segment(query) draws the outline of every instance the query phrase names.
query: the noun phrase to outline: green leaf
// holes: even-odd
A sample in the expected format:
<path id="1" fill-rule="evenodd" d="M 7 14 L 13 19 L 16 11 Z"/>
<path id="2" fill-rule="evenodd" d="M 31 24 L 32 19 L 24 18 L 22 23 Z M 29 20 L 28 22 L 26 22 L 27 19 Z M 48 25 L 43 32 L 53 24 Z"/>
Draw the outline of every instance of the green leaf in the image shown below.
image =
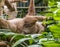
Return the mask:
<path id="1" fill-rule="evenodd" d="M 55 38 L 60 38 L 60 26 L 56 25 L 52 25 L 48 28 L 50 29 L 52 33 Z"/>
<path id="2" fill-rule="evenodd" d="M 31 45 L 27 47 L 43 47 L 39 45 L 34 44 L 36 45 Z"/>
<path id="3" fill-rule="evenodd" d="M 23 35 L 17 34 L 15 35 L 11 38 L 10 42 L 17 41 L 20 39 L 24 38 L 26 36 Z"/>
<path id="4" fill-rule="evenodd" d="M 27 40 L 30 40 L 32 38 L 24 38 L 22 39 L 21 39 L 14 43 L 15 44 L 11 46 L 14 47 L 18 45 Z"/>
<path id="5" fill-rule="evenodd" d="M 43 42 L 44 47 L 60 47 L 60 44 L 55 42 L 56 41 L 45 41 L 47 42 Z"/>

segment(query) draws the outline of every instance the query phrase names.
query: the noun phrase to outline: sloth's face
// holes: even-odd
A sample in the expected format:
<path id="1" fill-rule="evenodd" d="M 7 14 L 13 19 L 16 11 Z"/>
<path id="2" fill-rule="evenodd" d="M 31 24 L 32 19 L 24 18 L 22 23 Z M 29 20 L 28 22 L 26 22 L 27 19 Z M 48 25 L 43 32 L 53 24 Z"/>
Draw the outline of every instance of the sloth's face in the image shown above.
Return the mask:
<path id="1" fill-rule="evenodd" d="M 30 34 L 32 31 L 32 29 L 35 25 L 37 21 L 37 19 L 33 17 L 25 17 L 24 22 L 23 28 L 23 32 L 26 34 Z"/>
<path id="2" fill-rule="evenodd" d="M 25 23 L 24 26 L 26 28 L 30 28 L 35 25 L 36 22 L 32 22 L 34 23 Z"/>

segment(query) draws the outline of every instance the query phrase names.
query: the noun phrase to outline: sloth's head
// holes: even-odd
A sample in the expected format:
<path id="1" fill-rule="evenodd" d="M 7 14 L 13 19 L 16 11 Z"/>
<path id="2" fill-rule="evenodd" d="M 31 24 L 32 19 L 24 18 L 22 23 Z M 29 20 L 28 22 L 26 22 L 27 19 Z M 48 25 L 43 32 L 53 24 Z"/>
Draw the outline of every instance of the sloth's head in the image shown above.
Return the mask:
<path id="1" fill-rule="evenodd" d="M 35 23 L 39 20 L 37 18 L 30 16 L 24 18 L 25 26 L 30 27 L 34 25 L 35 25 Z"/>

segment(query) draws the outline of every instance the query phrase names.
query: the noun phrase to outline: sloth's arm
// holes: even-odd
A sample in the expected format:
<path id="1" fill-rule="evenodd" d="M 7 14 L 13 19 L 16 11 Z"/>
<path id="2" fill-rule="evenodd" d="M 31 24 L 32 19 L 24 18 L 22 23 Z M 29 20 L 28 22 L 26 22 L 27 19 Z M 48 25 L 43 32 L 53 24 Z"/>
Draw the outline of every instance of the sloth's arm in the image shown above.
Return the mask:
<path id="1" fill-rule="evenodd" d="M 0 28 L 4 28 L 2 29 L 6 28 L 10 28 L 7 26 L 9 26 L 9 22 L 7 20 L 3 19 L 0 18 Z"/>

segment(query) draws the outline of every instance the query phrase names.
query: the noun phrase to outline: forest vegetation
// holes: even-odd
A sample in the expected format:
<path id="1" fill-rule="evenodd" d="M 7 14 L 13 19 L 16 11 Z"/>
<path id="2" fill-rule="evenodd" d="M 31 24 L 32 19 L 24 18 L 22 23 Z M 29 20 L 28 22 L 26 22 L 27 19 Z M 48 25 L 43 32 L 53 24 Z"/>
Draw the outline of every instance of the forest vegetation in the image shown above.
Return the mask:
<path id="1" fill-rule="evenodd" d="M 11 25 L 10 25 L 11 27 L 10 28 L 8 28 L 9 26 L 7 24 L 9 20 L 6 19 L 0 18 L 0 28 L 2 27 L 2 28 L 4 27 L 5 29 L 0 29 L 0 47 L 60 47 L 60 0 L 47 0 L 48 2 L 47 4 L 49 5 L 47 6 L 48 8 L 43 11 L 40 12 L 39 15 L 35 15 L 35 11 L 34 11 L 35 10 L 34 7 L 31 8 L 31 7 L 28 9 L 28 13 L 27 14 L 26 17 L 23 18 L 21 18 L 24 19 L 24 20 L 21 21 L 25 21 L 27 22 L 30 23 L 30 24 L 27 24 L 30 25 L 31 24 L 31 25 L 35 25 L 36 21 L 39 22 L 39 21 L 36 20 L 39 20 L 42 21 L 42 24 L 44 28 L 44 31 L 43 32 L 42 31 L 40 33 L 35 33 L 35 32 L 34 33 L 26 33 L 25 31 L 24 33 L 20 34 L 20 32 L 17 32 L 17 33 L 16 32 L 12 32 L 16 30 L 16 28 L 12 27 L 12 25 L 14 25 L 14 22 L 12 20 Z M 17 24 L 18 26 L 17 27 L 19 27 L 20 26 L 21 29 L 20 23 L 19 24 Z M 15 20 L 19 22 L 20 20 Z M 33 9 L 33 11 L 32 10 L 30 11 L 30 9 Z M 43 28 L 40 28 L 40 30 L 43 29 Z M 29 30 L 29 31 L 32 31 L 32 30 Z M 29 12 L 31 12 L 30 14 Z M 33 24 L 31 24 L 32 22 Z M 2 24 L 4 25 L 2 26 Z M 5 26 L 7 27 L 5 28 Z M 11 29 L 10 31 L 9 29 Z M 35 31 L 34 29 L 33 31 Z M 33 1 L 33 0 L 30 0 Z M 30 17 L 30 20 L 29 20 Z M 40 25 L 40 26 L 42 26 Z M 30 27 L 32 27 L 30 26 Z M 18 28 L 18 29 L 20 29 Z M 12 30 L 12 29 L 14 29 Z M 32 3 L 33 3 L 33 2 Z M 33 5 L 32 5 L 33 6 Z M 31 11 L 32 11 L 32 12 Z M 42 15 L 42 16 L 41 15 Z M 8 17 L 7 17 L 8 18 Z M 41 22 L 40 22 L 41 23 Z M 4 23 L 4 24 L 3 23 Z M 12 23 L 13 23 L 13 24 Z M 21 23 L 22 24 L 22 23 Z M 25 26 L 26 26 L 26 25 Z M 11 27 L 12 27 L 12 28 Z M 24 28 L 25 29 L 25 28 Z M 30 29 L 30 28 L 29 29 Z M 36 29 L 36 28 L 35 28 Z M 18 31 L 18 30 L 17 30 Z M 20 30 L 19 30 L 20 31 Z M 26 34 L 25 33 L 26 33 Z"/>

